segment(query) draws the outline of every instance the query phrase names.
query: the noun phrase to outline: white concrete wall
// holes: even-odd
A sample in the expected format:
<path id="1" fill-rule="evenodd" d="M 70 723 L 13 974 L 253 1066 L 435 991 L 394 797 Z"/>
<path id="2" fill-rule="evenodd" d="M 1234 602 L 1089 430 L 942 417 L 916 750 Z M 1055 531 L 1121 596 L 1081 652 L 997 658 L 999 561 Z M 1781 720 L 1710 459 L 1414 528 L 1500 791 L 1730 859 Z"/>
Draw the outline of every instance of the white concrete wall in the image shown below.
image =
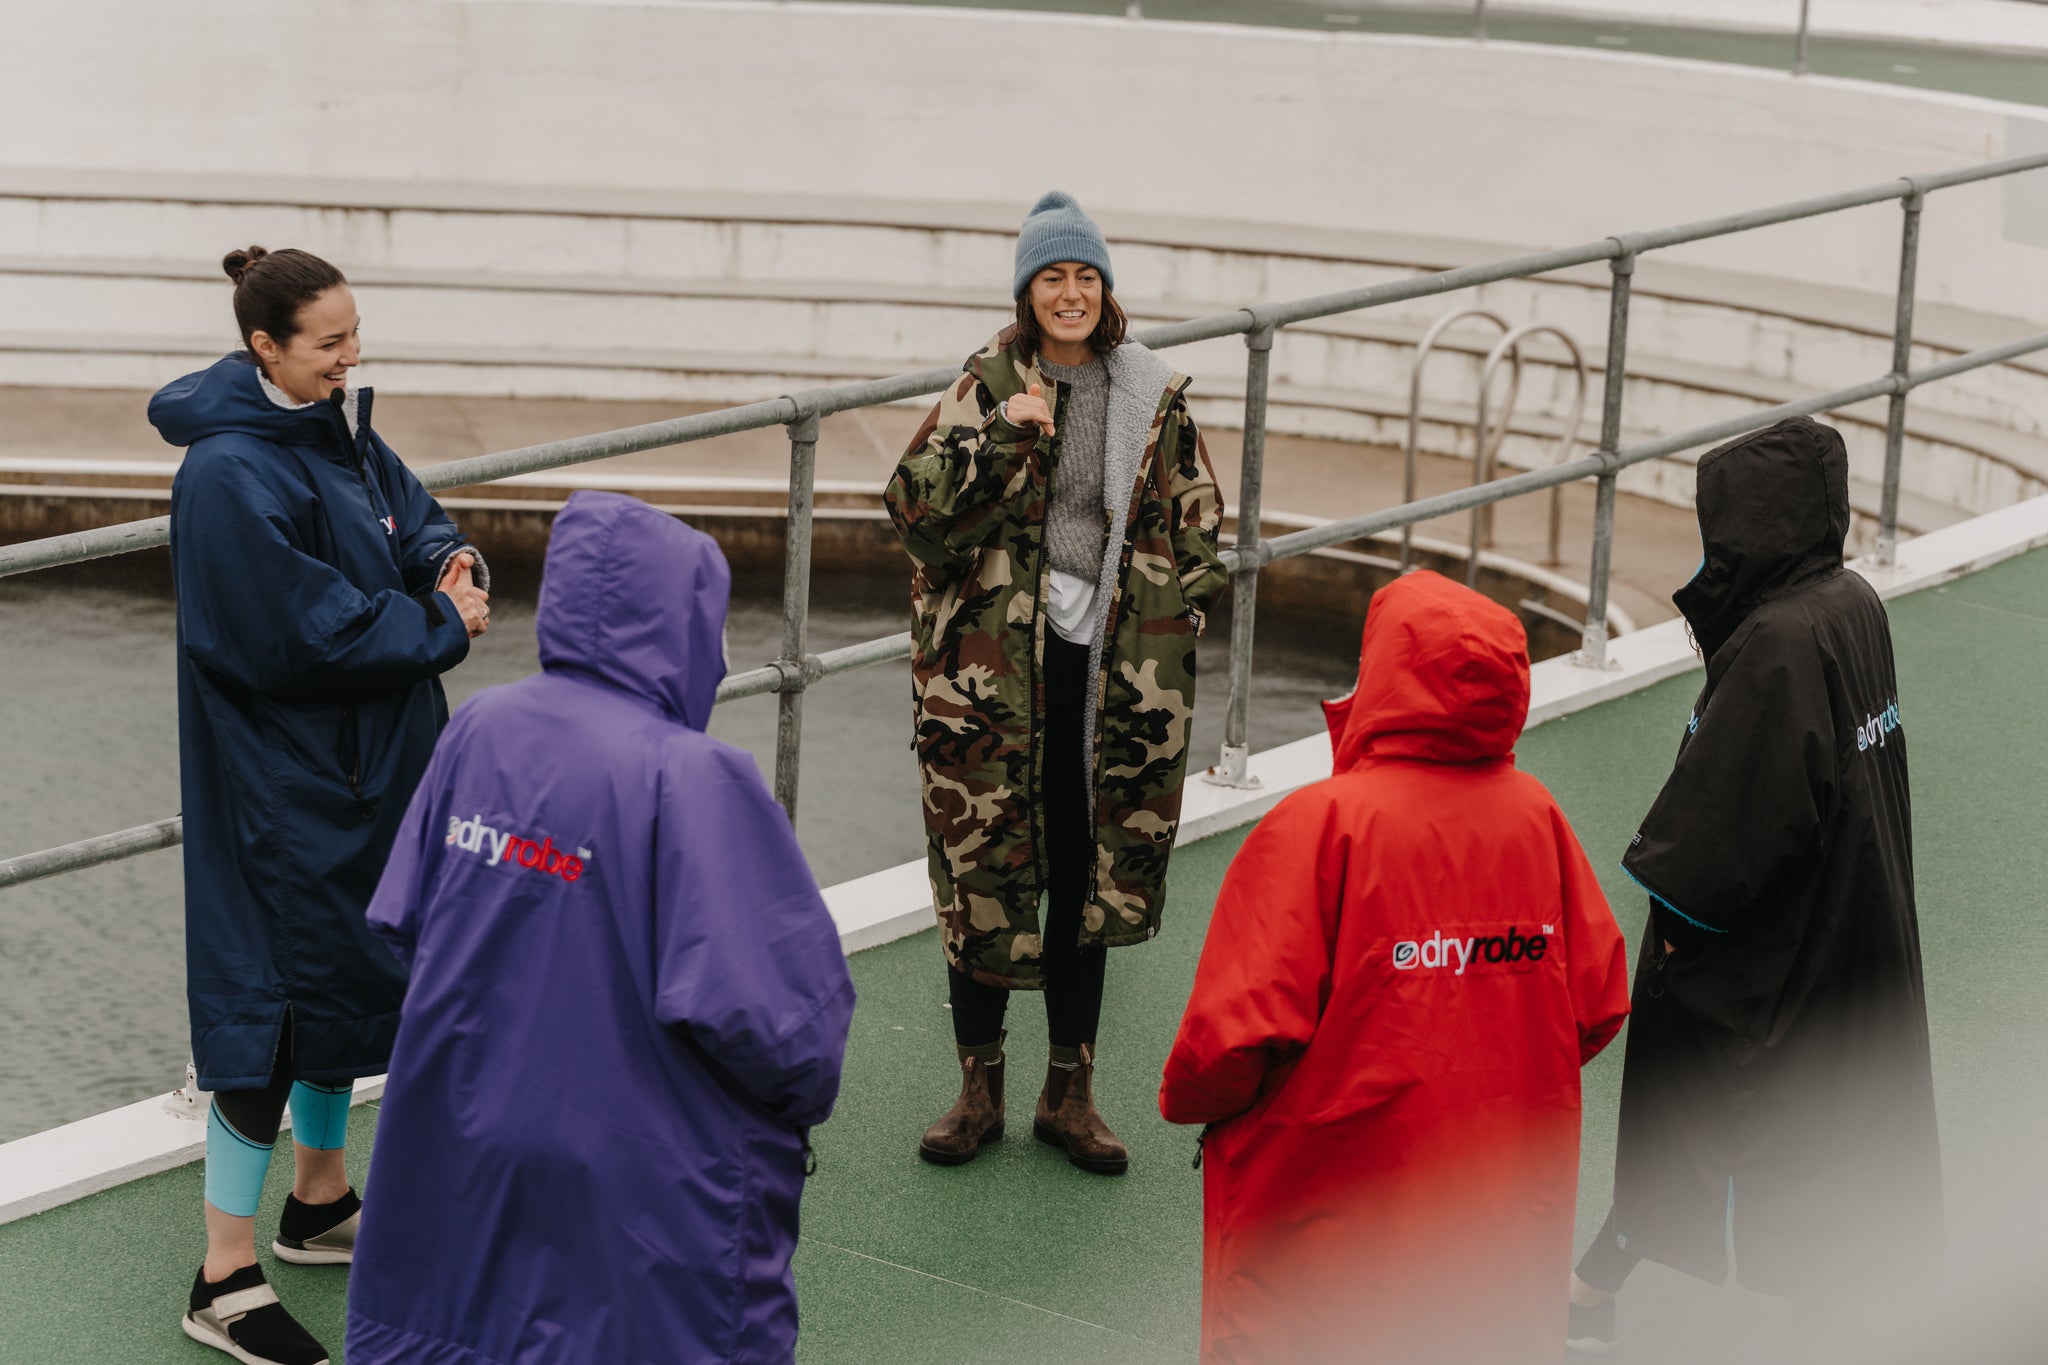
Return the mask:
<path id="1" fill-rule="evenodd" d="M 1646 57 L 1489 44 L 942 9 L 743 3 L 609 3 L 596 0 L 362 0 L 283 5 L 266 0 L 12 0 L 0 10 L 0 156 L 19 166 L 870 196 L 1025 203 L 1059 183 L 1096 208 L 1380 230 L 1538 246 L 1570 243 L 1997 157 L 2048 115 L 1966 98 Z M 2048 313 L 2048 204 L 1997 184 L 1945 193 L 1929 211 L 1922 276 L 1927 297 L 1991 311 Z M 1693 261 L 1878 291 L 1895 278 L 1898 211 L 1885 207 L 1681 250 Z"/>
<path id="2" fill-rule="evenodd" d="M 366 315 L 371 363 L 362 376 L 386 391 L 739 402 L 813 385 L 946 365 L 1002 322 L 1009 229 L 856 223 L 317 207 L 14 196 L 0 175 L 0 384 L 151 388 L 232 346 L 227 284 L 211 259 L 225 240 L 290 241 L 347 264 Z M 1798 396 L 1864 381 L 1890 366 L 1889 302 L 1880 296 L 1788 290 L 1751 277 L 1646 265 L 1637 284 L 1623 434 L 1625 443 L 1759 411 Z M 1300 325 L 1284 331 L 1274 348 L 1272 430 L 1399 446 L 1414 344 L 1435 316 L 1466 301 L 1569 328 L 1597 367 L 1607 308 L 1603 271 L 1585 270 Z M 1987 368 L 1917 392 L 1910 415 L 1902 523 L 1914 531 L 1990 510 L 2048 487 L 2048 364 Z M 1355 251 L 1367 259 L 1285 254 L 1309 246 L 1272 228 L 1253 230 L 1276 254 L 1220 247 L 1243 228 L 1180 221 L 1193 240 L 1177 245 L 1116 234 L 1120 293 L 1140 324 L 1402 277 L 1422 263 L 1460 260 L 1451 242 L 1403 267 L 1369 253 L 1400 245 L 1368 234 L 1322 233 L 1321 251 Z M 1423 450 L 1463 454 L 1479 358 L 1493 337 L 1457 332 L 1426 375 Z M 1573 397 L 1565 375 L 1538 356 L 1503 457 L 1511 467 L 1547 463 Z M 1229 428 L 1241 421 L 1243 349 L 1232 337 L 1177 350 L 1173 361 L 1196 377 L 1197 410 L 1206 425 Z M 2006 338 L 1997 320 L 1933 307 L 1922 311 L 1917 364 Z M 1859 509 L 1875 507 L 1883 418 L 1881 402 L 1839 414 L 1851 447 Z M 1629 492 L 1689 505 L 1691 464 L 1682 457 L 1626 473 Z M 1803 318 L 1779 311 L 1797 302 L 1820 310 Z"/>

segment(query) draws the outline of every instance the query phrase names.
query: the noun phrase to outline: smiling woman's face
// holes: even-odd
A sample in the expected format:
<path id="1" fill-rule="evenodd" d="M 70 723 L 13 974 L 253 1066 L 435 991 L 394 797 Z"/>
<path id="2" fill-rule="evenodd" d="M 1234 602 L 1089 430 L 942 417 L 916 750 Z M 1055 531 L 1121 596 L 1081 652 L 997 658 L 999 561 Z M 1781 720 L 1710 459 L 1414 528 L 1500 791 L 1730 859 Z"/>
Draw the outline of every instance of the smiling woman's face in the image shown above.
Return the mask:
<path id="1" fill-rule="evenodd" d="M 298 331 L 281 345 L 269 333 L 258 330 L 251 337 L 251 344 L 271 382 L 297 403 L 324 401 L 336 390 L 346 386 L 348 371 L 360 363 L 359 316 L 351 289 L 345 284 L 330 287 L 301 306 L 295 317 Z"/>
<path id="2" fill-rule="evenodd" d="M 1044 342 L 1055 351 L 1071 351 L 1076 347 L 1086 347 L 1102 316 L 1103 286 L 1101 275 L 1094 267 L 1076 263 L 1058 263 L 1039 271 L 1030 284 L 1030 301 Z"/>

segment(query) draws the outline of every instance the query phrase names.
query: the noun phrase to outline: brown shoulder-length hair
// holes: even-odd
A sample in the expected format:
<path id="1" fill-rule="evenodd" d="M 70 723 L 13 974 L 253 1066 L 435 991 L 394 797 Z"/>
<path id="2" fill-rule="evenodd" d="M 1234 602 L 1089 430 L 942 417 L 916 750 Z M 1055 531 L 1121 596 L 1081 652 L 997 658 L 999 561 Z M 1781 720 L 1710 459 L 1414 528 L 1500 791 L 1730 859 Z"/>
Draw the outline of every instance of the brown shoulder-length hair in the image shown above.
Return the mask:
<path id="1" fill-rule="evenodd" d="M 1102 307 L 1096 328 L 1088 339 L 1091 349 L 1099 356 L 1109 354 L 1126 340 L 1129 321 L 1109 290 L 1105 287 L 1102 297 Z M 1042 334 L 1028 290 L 1017 298 L 1014 340 L 1022 346 L 1026 354 L 1034 357 L 1039 354 Z"/>

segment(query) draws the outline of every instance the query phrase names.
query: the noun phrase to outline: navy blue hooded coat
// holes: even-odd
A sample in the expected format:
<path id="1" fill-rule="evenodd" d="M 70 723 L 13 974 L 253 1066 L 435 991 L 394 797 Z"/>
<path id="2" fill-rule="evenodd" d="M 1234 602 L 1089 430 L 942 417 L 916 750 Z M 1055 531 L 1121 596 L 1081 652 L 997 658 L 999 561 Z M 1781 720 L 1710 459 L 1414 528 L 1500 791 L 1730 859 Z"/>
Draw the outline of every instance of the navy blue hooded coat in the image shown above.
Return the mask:
<path id="1" fill-rule="evenodd" d="M 368 916 L 413 971 L 382 1111 L 350 1290 L 347 1356 L 352 1365 L 615 1365 L 790 1361 L 798 1328 L 791 1265 L 805 1174 L 804 1132 L 833 1109 L 855 994 L 836 930 L 790 829 L 749 755 L 703 733 L 721 677 L 729 571 L 713 539 L 629 497 L 581 490 L 554 521 L 537 619 L 543 674 L 478 694 L 459 710 L 422 781 Z"/>
<path id="2" fill-rule="evenodd" d="M 284 1025 L 291 1024 L 294 1076 L 329 1085 L 384 1071 L 397 1024 L 405 973 L 363 919 L 405 807 L 448 713 L 438 676 L 467 656 L 468 634 L 451 600 L 433 590 L 443 563 L 464 541 L 437 503 L 370 428 L 372 391 L 295 409 L 275 400 L 245 352 L 168 384 L 150 401 L 149 418 L 170 445 L 189 447 L 171 490 L 171 547 L 176 594 L 189 1016 L 200 1087 L 222 1091 L 268 1085 Z"/>

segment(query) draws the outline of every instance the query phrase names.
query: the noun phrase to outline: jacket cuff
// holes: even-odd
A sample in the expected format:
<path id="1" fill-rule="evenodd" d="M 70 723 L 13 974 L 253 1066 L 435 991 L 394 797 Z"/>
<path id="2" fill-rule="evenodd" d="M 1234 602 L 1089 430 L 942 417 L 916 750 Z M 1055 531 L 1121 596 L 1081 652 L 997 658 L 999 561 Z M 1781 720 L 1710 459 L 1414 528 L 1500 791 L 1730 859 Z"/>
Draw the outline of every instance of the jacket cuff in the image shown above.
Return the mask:
<path id="1" fill-rule="evenodd" d="M 468 629 L 451 599 L 438 591 L 425 594 L 419 599 L 427 616 L 434 641 L 433 648 L 437 666 L 435 672 L 444 672 L 463 661 L 472 645 Z"/>
<path id="2" fill-rule="evenodd" d="M 1698 920 L 1679 909 L 1639 876 L 1625 857 L 1620 865 L 1624 874 L 1649 896 L 1654 924 L 1665 940 L 1676 946 L 1698 948 L 1728 936 L 1728 930 Z"/>
<path id="3" fill-rule="evenodd" d="M 453 540 L 430 552 L 426 558 L 431 570 L 429 585 L 431 591 L 438 582 L 447 561 L 458 552 L 468 554 L 472 560 L 472 577 L 475 584 L 480 590 L 488 592 L 490 585 L 490 572 L 482 552 L 474 545 L 464 540 Z"/>
<path id="4" fill-rule="evenodd" d="M 1725 939 L 1726 935 L 1711 932 L 1671 910 L 1668 906 L 1653 897 L 1651 901 L 1651 912 L 1653 924 L 1661 942 L 1670 944 L 1680 952 L 1689 954 L 1701 951 L 1719 939 Z"/>
<path id="5" fill-rule="evenodd" d="M 981 421 L 978 432 L 997 444 L 1020 447 L 1034 440 L 1039 433 L 1036 427 L 1022 427 L 1011 424 L 1004 415 L 1004 403 L 997 403 Z"/>

